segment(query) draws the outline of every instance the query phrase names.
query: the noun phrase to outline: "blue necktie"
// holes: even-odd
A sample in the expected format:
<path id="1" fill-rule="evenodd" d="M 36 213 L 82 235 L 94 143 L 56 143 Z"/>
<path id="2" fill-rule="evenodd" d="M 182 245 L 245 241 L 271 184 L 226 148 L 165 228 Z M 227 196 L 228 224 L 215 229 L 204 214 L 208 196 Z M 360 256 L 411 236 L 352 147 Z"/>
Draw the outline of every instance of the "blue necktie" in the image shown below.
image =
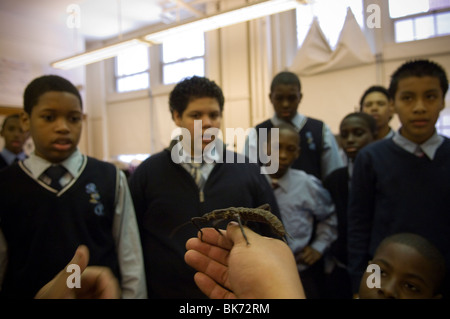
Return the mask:
<path id="1" fill-rule="evenodd" d="M 62 186 L 59 181 L 61 178 L 67 171 L 63 166 L 59 165 L 51 165 L 45 172 L 45 173 L 51 180 L 50 187 L 54 188 L 54 189 L 58 190 L 62 189 Z"/>

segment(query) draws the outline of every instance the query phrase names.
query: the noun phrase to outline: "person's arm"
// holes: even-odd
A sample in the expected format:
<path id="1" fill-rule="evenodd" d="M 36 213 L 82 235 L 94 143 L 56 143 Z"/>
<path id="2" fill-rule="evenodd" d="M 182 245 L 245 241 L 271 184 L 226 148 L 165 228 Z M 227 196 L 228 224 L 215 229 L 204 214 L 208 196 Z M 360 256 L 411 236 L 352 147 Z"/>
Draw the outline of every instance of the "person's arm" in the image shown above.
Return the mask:
<path id="1" fill-rule="evenodd" d="M 358 154 L 354 165 L 349 195 L 349 199 L 347 229 L 348 269 L 352 282 L 352 288 L 354 293 L 358 292 L 360 282 L 367 265 L 369 258 L 369 249 L 375 204 L 375 182 L 374 173 L 370 156 L 363 148 Z"/>
<path id="2" fill-rule="evenodd" d="M 35 299 L 116 299 L 120 298 L 120 290 L 118 282 L 112 273 L 109 268 L 100 266 L 88 266 L 89 256 L 89 252 L 87 246 L 81 245 L 76 251 L 73 258 L 64 269 L 59 272 L 54 278 L 39 290 L 35 296 Z M 73 276 L 73 271 L 67 267 L 74 264 L 80 266 L 80 287 L 69 288 L 68 281 L 71 281 L 69 277 Z"/>
<path id="3" fill-rule="evenodd" d="M 314 237 L 309 245 L 304 250 L 301 255 L 301 262 L 311 265 L 319 260 L 330 246 L 332 242 L 337 239 L 337 216 L 335 211 L 335 207 L 330 194 L 323 186 L 320 180 L 311 175 L 308 185 L 308 194 L 303 195 L 308 197 L 305 204 L 315 217 L 315 228 Z"/>
<path id="4" fill-rule="evenodd" d="M 122 297 L 126 299 L 142 299 L 147 298 L 147 294 L 144 265 L 140 236 L 133 203 L 128 186 L 127 180 L 125 175 L 122 171 L 118 170 L 119 176 L 116 209 L 113 224 L 113 234 L 116 244 L 121 275 Z"/>
<path id="5" fill-rule="evenodd" d="M 323 141 L 323 148 L 321 158 L 321 175 L 323 180 L 332 172 L 337 169 L 344 166 L 344 162 L 343 162 L 341 154 L 339 152 L 339 148 L 336 139 L 328 126 L 324 122 Z"/>
<path id="6" fill-rule="evenodd" d="M 290 249 L 283 241 L 258 235 L 245 226 L 245 231 L 250 244 L 246 242 L 238 225 L 234 223 L 229 223 L 226 231 L 222 231 L 223 237 L 213 228 L 203 228 L 203 241 L 198 238 L 192 238 L 187 241 L 185 259 L 186 263 L 198 271 L 193 278 L 201 291 L 210 298 L 215 299 L 235 298 L 268 299 L 282 298 L 287 299 L 304 299 L 305 296 L 293 255 Z"/>
<path id="7" fill-rule="evenodd" d="M 7 254 L 7 249 L 8 251 L 6 240 L 0 227 L 0 291 L 2 286 L 3 280 L 5 274 L 8 261 Z"/>

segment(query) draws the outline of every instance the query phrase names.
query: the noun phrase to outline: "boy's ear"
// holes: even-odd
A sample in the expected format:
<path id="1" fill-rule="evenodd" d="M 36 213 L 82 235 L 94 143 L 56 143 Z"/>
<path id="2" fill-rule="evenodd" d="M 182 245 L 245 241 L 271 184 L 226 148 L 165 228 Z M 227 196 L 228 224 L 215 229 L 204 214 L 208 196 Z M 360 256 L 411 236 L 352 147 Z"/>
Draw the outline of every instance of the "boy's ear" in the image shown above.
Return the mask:
<path id="1" fill-rule="evenodd" d="M 25 132 L 29 132 L 30 126 L 30 115 L 24 111 L 20 113 L 20 119 L 22 130 Z"/>
<path id="2" fill-rule="evenodd" d="M 172 117 L 174 121 L 177 126 L 181 127 L 181 115 L 178 111 L 174 110 L 173 112 L 172 110 Z"/>
<path id="3" fill-rule="evenodd" d="M 396 113 L 395 104 L 395 100 L 394 98 L 390 98 L 388 101 L 388 107 L 391 112 L 392 115 Z"/>

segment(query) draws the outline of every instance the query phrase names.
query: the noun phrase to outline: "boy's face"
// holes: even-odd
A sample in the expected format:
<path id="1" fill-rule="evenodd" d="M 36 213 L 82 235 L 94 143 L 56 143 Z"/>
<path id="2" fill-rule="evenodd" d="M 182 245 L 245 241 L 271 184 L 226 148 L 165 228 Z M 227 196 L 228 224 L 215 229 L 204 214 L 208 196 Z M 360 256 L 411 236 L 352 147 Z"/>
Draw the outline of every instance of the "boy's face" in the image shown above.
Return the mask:
<path id="1" fill-rule="evenodd" d="M 372 116 L 376 120 L 378 129 L 389 125 L 389 123 L 394 113 L 394 108 L 389 102 L 387 96 L 380 92 L 372 92 L 367 95 L 364 99 L 362 107 L 362 112 L 366 113 Z"/>
<path id="2" fill-rule="evenodd" d="M 81 135 L 83 115 L 79 99 L 76 95 L 66 92 L 49 91 L 40 96 L 38 102 L 33 108 L 30 115 L 24 113 L 22 120 L 24 127 L 29 130 L 34 142 L 35 150 L 35 154 L 53 163 L 58 163 L 69 157 L 76 149 Z"/>
<path id="3" fill-rule="evenodd" d="M 299 157 L 300 153 L 299 140 L 298 141 L 299 135 L 295 132 L 284 129 L 279 129 L 279 142 L 278 147 L 274 148 L 279 152 L 276 154 L 271 154 L 271 145 L 269 140 L 267 152 L 269 156 L 270 155 L 277 157 L 276 155 L 278 155 L 278 171 L 272 177 L 278 178 L 282 177 L 287 171 L 294 161 Z"/>
<path id="4" fill-rule="evenodd" d="M 19 118 L 13 118 L 8 119 L 4 125 L 1 131 L 1 135 L 5 141 L 5 148 L 15 154 L 20 154 L 23 150 L 23 145 L 27 137 L 27 135 L 22 129 L 21 123 Z"/>
<path id="5" fill-rule="evenodd" d="M 340 126 L 340 136 L 342 148 L 346 154 L 349 158 L 354 159 L 356 156 L 359 150 L 374 140 L 374 137 L 365 121 L 357 117 L 350 117 L 344 120 L 343 120 Z"/>
<path id="6" fill-rule="evenodd" d="M 404 244 L 391 242 L 386 244 L 377 250 L 373 260 L 369 263 L 379 265 L 381 272 L 381 279 L 380 288 L 369 288 L 366 282 L 369 276 L 373 272 L 365 272 L 361 281 L 359 295 L 360 299 L 383 299 L 387 298 L 404 299 L 424 299 L 439 298 L 442 296 L 436 294 L 436 290 L 439 284 L 436 274 L 435 268 L 432 263 L 412 247 Z"/>
<path id="7" fill-rule="evenodd" d="M 440 85 L 439 78 L 429 76 L 417 77 L 413 76 L 402 79 L 399 81 L 397 90 L 393 101 L 396 112 L 402 125 L 400 132 L 407 139 L 417 144 L 421 144 L 431 137 L 435 131 L 435 125 L 438 119 L 440 112 L 445 106 L 444 97 Z"/>
<path id="8" fill-rule="evenodd" d="M 176 125 L 189 131 L 191 139 L 191 154 L 195 154 L 194 149 L 194 138 L 200 138 L 201 133 L 201 147 L 203 151 L 206 146 L 214 140 L 214 138 L 205 136 L 204 133 L 207 129 L 214 128 L 219 129 L 221 124 L 221 111 L 217 99 L 209 97 L 202 97 L 204 98 L 193 99 L 188 105 L 184 112 L 181 115 L 178 111 L 173 111 L 173 117 Z M 197 131 L 194 130 L 194 121 L 201 120 L 201 130 Z"/>
<path id="9" fill-rule="evenodd" d="M 302 95 L 297 85 L 289 84 L 280 84 L 275 86 L 273 90 L 269 95 L 270 100 L 274 108 L 276 115 L 287 122 L 290 122 L 297 112 L 298 107 L 302 98 Z"/>

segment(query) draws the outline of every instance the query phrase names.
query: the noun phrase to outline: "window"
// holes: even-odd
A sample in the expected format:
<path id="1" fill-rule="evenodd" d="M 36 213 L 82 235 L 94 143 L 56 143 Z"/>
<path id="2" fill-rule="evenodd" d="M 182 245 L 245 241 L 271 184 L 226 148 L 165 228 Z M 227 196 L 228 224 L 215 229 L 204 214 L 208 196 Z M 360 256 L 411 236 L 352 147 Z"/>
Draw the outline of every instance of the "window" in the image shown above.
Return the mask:
<path id="1" fill-rule="evenodd" d="M 205 43 L 204 38 L 204 32 L 199 33 L 194 33 L 184 34 L 165 40 L 162 45 L 163 77 L 163 84 L 170 84 L 179 82 L 182 79 L 186 77 L 195 75 L 204 76 L 205 72 L 204 67 Z"/>
<path id="2" fill-rule="evenodd" d="M 394 22 L 395 34 L 395 42 L 401 42 L 412 41 L 450 34 L 450 0 L 389 0 L 389 13 Z"/>
<path id="3" fill-rule="evenodd" d="M 150 63 L 149 54 L 149 48 L 145 45 L 140 45 L 121 52 L 116 58 L 115 73 L 116 92 L 120 93 L 144 89 L 148 89 L 150 87 L 149 76 Z"/>
<path id="4" fill-rule="evenodd" d="M 299 6 L 296 11 L 297 29 L 297 39 L 298 47 L 301 46 L 310 28 L 314 16 L 317 17 L 321 28 L 329 43 L 331 48 L 335 48 L 347 14 L 347 8 L 350 7 L 359 25 L 363 28 L 364 26 L 364 19 L 363 0 L 348 0 L 344 1 L 328 0 L 317 0 L 309 4 Z"/>

